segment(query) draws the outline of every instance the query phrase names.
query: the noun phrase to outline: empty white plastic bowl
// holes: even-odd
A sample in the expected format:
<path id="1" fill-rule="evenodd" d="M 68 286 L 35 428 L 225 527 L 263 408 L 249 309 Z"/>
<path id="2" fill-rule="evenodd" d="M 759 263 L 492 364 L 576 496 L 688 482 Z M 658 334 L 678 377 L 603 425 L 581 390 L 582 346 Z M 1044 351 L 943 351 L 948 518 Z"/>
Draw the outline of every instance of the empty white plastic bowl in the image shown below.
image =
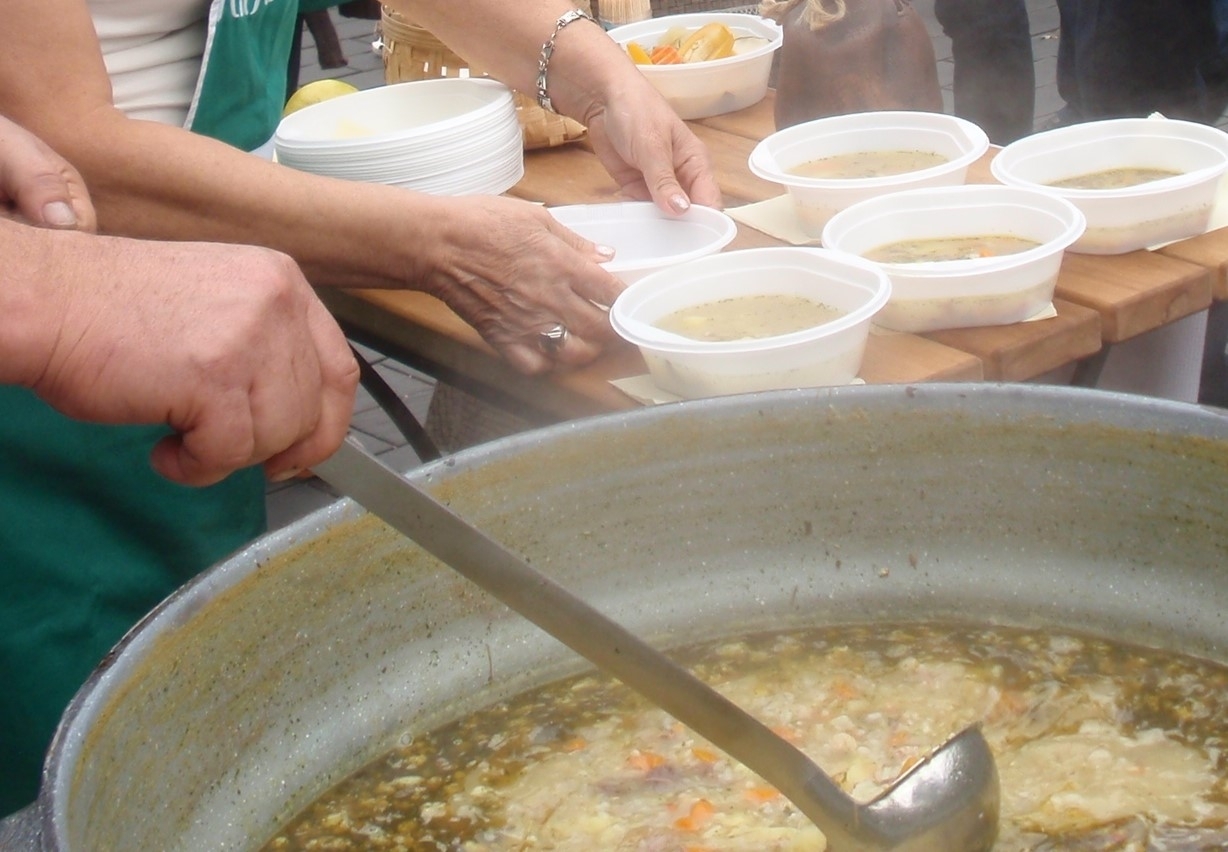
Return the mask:
<path id="1" fill-rule="evenodd" d="M 739 110 L 759 102 L 766 96 L 774 53 L 783 43 L 783 29 L 773 21 L 751 14 L 732 12 L 697 12 L 651 18 L 612 28 L 608 35 L 625 47 L 630 42 L 636 42 L 650 51 L 671 27 L 682 27 L 692 31 L 712 22 L 720 22 L 729 27 L 735 36 L 754 36 L 767 39 L 765 44 L 723 59 L 673 65 L 639 65 L 641 71 L 683 119 L 697 119 Z"/>
<path id="2" fill-rule="evenodd" d="M 1070 248 L 1074 252 L 1093 254 L 1118 254 L 1200 234 L 1208 227 L 1220 180 L 1228 167 L 1228 134 L 1217 128 L 1193 122 L 1154 117 L 1103 120 L 1073 125 L 1025 137 L 1005 147 L 990 163 L 992 175 L 1003 184 L 1033 188 L 1065 198 L 1080 208 L 1088 219 L 1084 235 Z M 1156 168 L 1178 171 L 1179 175 L 1119 189 L 1073 189 L 1048 186 L 1052 182 L 1104 170 L 1131 167 Z"/>
<path id="3" fill-rule="evenodd" d="M 976 124 L 954 116 L 918 111 L 875 111 L 827 117 L 799 124 L 771 134 L 756 145 L 749 158 L 749 168 L 757 176 L 783 186 L 791 197 L 800 227 L 811 236 L 820 238 L 824 224 L 836 213 L 859 201 L 909 188 L 964 184 L 969 166 L 986 153 L 990 144 L 987 135 Z M 947 158 L 942 164 L 897 175 L 861 178 L 816 178 L 794 175 L 791 171 L 810 161 L 844 154 L 892 150 L 922 151 Z"/>
<path id="4" fill-rule="evenodd" d="M 1031 189 L 990 185 L 967 185 L 909 190 L 860 202 L 835 215 L 823 230 L 823 244 L 826 248 L 859 256 L 875 248 L 898 241 L 1006 234 L 1037 242 L 1038 246 L 1021 252 L 994 257 L 919 263 L 877 263 L 892 280 L 892 294 L 887 304 L 874 319 L 876 325 L 898 331 L 919 332 L 955 328 L 1008 324 L 1031 318 L 1051 303 L 1063 253 L 1083 233 L 1085 217 L 1073 204 L 1057 196 Z"/>
<path id="5" fill-rule="evenodd" d="M 735 221 L 722 211 L 695 204 L 682 216 L 669 216 L 651 202 L 617 202 L 612 203 L 561 206 L 549 209 L 552 215 L 565 226 L 595 243 L 612 247 L 616 257 L 602 265 L 629 285 L 654 271 L 721 251 L 737 234 Z"/>
<path id="6" fill-rule="evenodd" d="M 626 288 L 610 309 L 610 322 L 618 334 L 639 348 L 656 386 L 686 399 L 777 389 L 848 384 L 858 376 L 872 318 L 886 303 L 892 289 L 888 276 L 874 264 L 857 257 L 818 248 L 784 246 L 731 251 L 694 260 L 650 274 Z M 799 295 L 840 310 L 842 316 L 807 329 L 778 336 L 722 342 L 704 342 L 662 331 L 653 325 L 675 311 L 724 299 L 757 295 Z"/>

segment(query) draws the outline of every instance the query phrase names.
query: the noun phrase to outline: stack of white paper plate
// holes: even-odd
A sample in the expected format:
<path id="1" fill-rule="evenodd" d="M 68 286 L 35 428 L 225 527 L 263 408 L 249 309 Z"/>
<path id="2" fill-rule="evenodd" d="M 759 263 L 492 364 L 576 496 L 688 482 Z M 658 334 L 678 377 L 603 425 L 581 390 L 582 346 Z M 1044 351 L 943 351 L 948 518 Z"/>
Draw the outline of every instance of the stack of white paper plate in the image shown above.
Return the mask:
<path id="1" fill-rule="evenodd" d="M 523 176 L 523 137 L 510 88 L 489 79 L 443 78 L 394 84 L 338 97 L 296 111 L 282 120 L 273 139 L 278 162 L 299 170 L 350 180 L 388 184 L 441 195 L 502 194 Z"/>

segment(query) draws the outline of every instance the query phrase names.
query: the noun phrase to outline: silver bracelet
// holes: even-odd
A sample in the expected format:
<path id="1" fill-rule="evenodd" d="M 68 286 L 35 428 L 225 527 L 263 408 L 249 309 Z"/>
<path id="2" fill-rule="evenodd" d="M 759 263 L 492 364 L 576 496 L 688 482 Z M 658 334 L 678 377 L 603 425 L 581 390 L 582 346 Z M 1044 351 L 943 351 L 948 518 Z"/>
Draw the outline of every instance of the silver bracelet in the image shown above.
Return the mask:
<path id="1" fill-rule="evenodd" d="M 537 102 L 542 109 L 554 112 L 551 100 L 547 92 L 547 77 L 550 60 L 555 48 L 555 41 L 558 35 L 566 26 L 580 19 L 585 19 L 595 23 L 595 19 L 589 14 L 577 8 L 563 13 L 556 21 L 552 34 L 547 41 L 543 44 L 539 58 L 537 81 Z"/>

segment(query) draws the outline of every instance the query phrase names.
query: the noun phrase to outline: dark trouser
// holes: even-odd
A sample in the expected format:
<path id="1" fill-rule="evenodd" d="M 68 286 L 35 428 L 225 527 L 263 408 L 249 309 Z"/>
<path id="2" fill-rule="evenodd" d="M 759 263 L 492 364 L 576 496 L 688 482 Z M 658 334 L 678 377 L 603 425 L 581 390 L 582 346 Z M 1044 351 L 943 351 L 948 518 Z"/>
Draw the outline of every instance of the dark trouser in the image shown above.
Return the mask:
<path id="1" fill-rule="evenodd" d="M 978 124 L 995 144 L 1006 144 L 1032 132 L 1035 97 L 1035 77 L 1029 20 L 1024 0 L 935 0 L 935 14 L 945 33 L 951 40 L 954 69 L 954 113 Z"/>
<path id="2" fill-rule="evenodd" d="M 1207 88 L 1199 70 L 1216 56 L 1217 36 L 1210 0 L 1058 0 L 1061 28 L 1057 77 L 1059 92 L 1068 105 L 1067 118 L 1072 121 L 1146 115 L 1157 111 L 1169 117 L 1212 123 L 1223 113 L 1228 94 L 1222 87 Z"/>

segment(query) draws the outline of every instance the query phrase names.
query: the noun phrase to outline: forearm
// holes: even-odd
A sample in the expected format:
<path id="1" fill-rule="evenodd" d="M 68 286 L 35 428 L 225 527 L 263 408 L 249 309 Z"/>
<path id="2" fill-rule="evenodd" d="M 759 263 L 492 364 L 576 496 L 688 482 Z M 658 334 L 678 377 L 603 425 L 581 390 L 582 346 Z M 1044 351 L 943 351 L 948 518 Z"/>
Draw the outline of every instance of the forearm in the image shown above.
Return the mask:
<path id="1" fill-rule="evenodd" d="M 399 238 L 381 240 L 380 245 L 410 247 L 426 238 L 415 231 L 432 217 L 404 216 L 407 190 L 334 180 L 294 171 L 182 129 L 128 119 L 117 113 L 91 121 L 87 134 L 51 117 L 32 115 L 22 118 L 78 167 L 90 187 L 102 232 L 133 237 L 254 244 L 277 249 L 295 258 L 315 283 L 331 286 L 404 287 L 411 272 L 394 253 L 364 251 L 374 236 L 395 227 Z M 418 197 L 425 209 L 433 199 Z"/>
<path id="2" fill-rule="evenodd" d="M 69 288 L 80 285 L 79 272 L 73 253 L 76 247 L 85 244 L 80 233 L 37 228 L 0 217 L 0 384 L 33 387 L 51 357 L 59 331 L 58 318 L 63 316 Z"/>
<path id="3" fill-rule="evenodd" d="M 456 52 L 515 89 L 530 95 L 536 95 L 539 55 L 559 16 L 575 6 L 565 0 L 455 0 L 446 3 L 434 0 L 389 0 L 388 4 L 429 30 Z M 556 50 L 549 64 L 548 93 L 557 111 L 583 121 L 596 103 L 612 101 L 625 75 L 636 70 L 615 42 L 599 26 L 578 20 L 556 35 Z"/>
<path id="4" fill-rule="evenodd" d="M 355 286 L 405 286 L 405 265 L 396 251 L 364 252 L 365 239 L 373 232 L 390 227 L 388 208 L 400 210 L 397 226 L 405 232 L 395 245 L 405 255 L 421 217 L 404 215 L 406 192 L 392 188 L 336 181 L 293 171 L 181 128 L 128 118 L 111 103 L 111 85 L 84 0 L 8 0 L 0 40 L 0 112 L 32 131 L 79 169 L 97 206 L 100 228 L 107 233 L 138 237 L 262 244 L 294 256 L 318 283 Z M 46 51 L 45 44 L 57 44 L 57 51 Z"/>

